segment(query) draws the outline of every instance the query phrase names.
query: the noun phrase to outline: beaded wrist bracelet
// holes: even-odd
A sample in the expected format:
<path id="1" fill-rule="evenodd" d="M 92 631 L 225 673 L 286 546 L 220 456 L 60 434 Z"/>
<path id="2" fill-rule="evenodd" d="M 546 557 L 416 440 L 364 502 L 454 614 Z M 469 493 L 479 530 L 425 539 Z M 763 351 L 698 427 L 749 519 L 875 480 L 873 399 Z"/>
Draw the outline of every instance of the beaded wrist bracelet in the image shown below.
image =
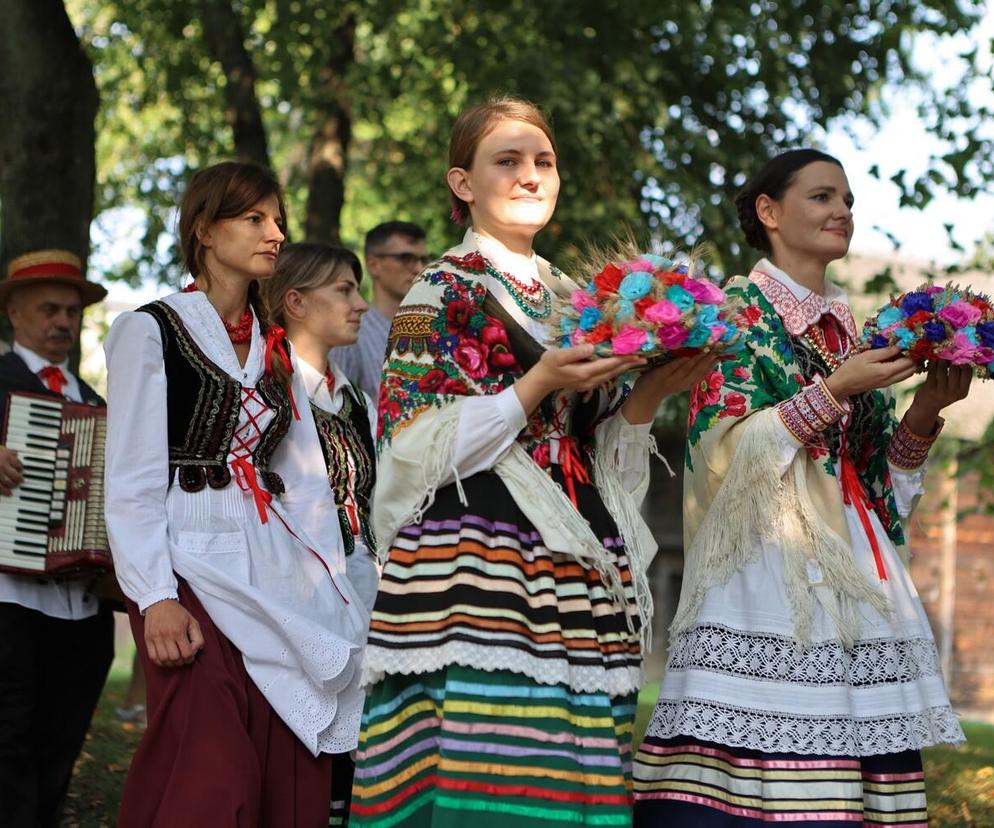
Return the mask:
<path id="1" fill-rule="evenodd" d="M 844 404 L 838 402 L 826 386 L 821 376 L 816 376 L 813 382 L 791 398 L 778 404 L 777 408 L 783 424 L 797 440 L 803 444 L 808 445 L 817 442 L 822 431 L 842 418 L 849 410 L 848 403 Z"/>
<path id="2" fill-rule="evenodd" d="M 903 418 L 893 435 L 887 449 L 887 460 L 896 468 L 908 471 L 914 470 L 923 465 L 927 458 L 931 447 L 940 433 L 944 425 L 944 418 L 938 417 L 936 426 L 930 435 L 926 436 L 918 435 L 909 428 Z"/>

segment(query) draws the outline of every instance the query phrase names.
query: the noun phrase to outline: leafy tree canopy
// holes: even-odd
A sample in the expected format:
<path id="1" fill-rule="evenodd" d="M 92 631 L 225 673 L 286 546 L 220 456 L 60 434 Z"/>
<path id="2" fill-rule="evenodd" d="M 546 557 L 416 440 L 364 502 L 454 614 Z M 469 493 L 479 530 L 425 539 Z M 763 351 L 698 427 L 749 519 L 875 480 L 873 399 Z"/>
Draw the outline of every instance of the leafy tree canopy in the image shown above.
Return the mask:
<path id="1" fill-rule="evenodd" d="M 919 34 L 949 35 L 971 29 L 985 5 L 967 0 L 731 0 L 679 3 L 668 0 L 391 0 L 329 3 L 324 0 L 67 0 L 67 6 L 93 61 L 103 101 L 98 133 L 98 220 L 109 235 L 125 210 L 140 210 L 144 231 L 139 254 L 108 278 L 177 280 L 171 233 L 177 195 L 190 169 L 236 154 L 235 116 L 224 88 L 239 79 L 213 55 L 204 28 L 210 14 L 225 13 L 251 59 L 269 154 L 287 189 L 296 238 L 304 224 L 313 140 L 330 108 L 344 111 L 350 129 L 345 136 L 345 194 L 340 237 L 356 246 L 368 226 L 392 217 L 424 223 L 434 250 L 455 240 L 443 178 L 449 128 L 459 109 L 496 91 L 518 93 L 543 105 L 557 130 L 563 187 L 554 224 L 539 238 L 543 253 L 559 257 L 590 240 L 601 240 L 627 229 L 686 246 L 702 239 L 713 241 L 724 270 L 742 267 L 752 255 L 741 249 L 731 197 L 749 173 L 777 149 L 798 144 L 836 117 L 855 114 L 878 122 L 884 115 L 878 92 L 885 82 L 920 86 L 923 128 L 947 140 L 949 149 L 918 178 L 899 177 L 906 203 L 923 205 L 938 187 L 971 195 L 992 179 L 992 148 L 980 130 L 985 114 L 966 95 L 980 73 L 973 54 L 964 55 L 958 78 L 949 88 L 936 91 L 911 62 L 912 41 Z"/>

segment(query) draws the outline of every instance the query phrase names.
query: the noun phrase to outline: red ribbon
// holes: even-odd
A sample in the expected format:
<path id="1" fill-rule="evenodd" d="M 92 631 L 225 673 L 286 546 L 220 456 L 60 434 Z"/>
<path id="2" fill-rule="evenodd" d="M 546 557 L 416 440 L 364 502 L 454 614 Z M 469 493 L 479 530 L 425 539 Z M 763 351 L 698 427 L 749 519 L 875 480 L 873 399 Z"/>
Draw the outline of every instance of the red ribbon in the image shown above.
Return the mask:
<path id="1" fill-rule="evenodd" d="M 864 531 L 870 543 L 873 554 L 878 576 L 881 581 L 888 580 L 881 551 L 869 517 L 868 508 L 872 508 L 872 504 L 859 477 L 856 469 L 843 443 L 841 454 L 841 477 L 843 496 L 845 504 L 854 506 Z"/>
<path id="2" fill-rule="evenodd" d="M 268 520 L 267 507 L 271 509 L 272 495 L 259 484 L 255 468 L 249 459 L 244 457 L 237 457 L 230 462 L 235 474 L 236 482 L 243 491 L 251 491 L 262 524 L 266 524 Z M 274 509 L 273 512 L 290 534 L 307 549 L 310 553 L 316 557 L 328 573 L 336 590 L 346 605 L 350 603 L 339 588 L 324 559 L 313 549 L 301 539 L 285 521 L 280 513 Z"/>
<path id="3" fill-rule="evenodd" d="M 579 508 L 575 490 L 575 482 L 586 484 L 590 483 L 590 478 L 586 468 L 581 458 L 575 438 L 568 436 L 559 438 L 559 453 L 558 462 L 563 472 L 568 496 L 575 507 Z"/>
<path id="4" fill-rule="evenodd" d="M 236 475 L 236 482 L 243 491 L 251 491 L 256 505 L 260 520 L 264 524 L 268 522 L 267 508 L 272 500 L 272 495 L 260 486 L 256 473 L 255 467 L 248 458 L 239 457 L 231 460 L 231 465 Z"/>
<path id="5" fill-rule="evenodd" d="M 289 377 L 293 374 L 292 362 L 286 347 L 286 332 L 281 326 L 273 325 L 267 331 L 265 340 L 266 342 L 264 356 L 265 371 L 267 375 L 272 375 L 272 362 L 274 353 L 280 358 Z M 288 379 L 286 386 L 294 418 L 300 421 L 300 416 L 297 409 L 290 381 Z"/>

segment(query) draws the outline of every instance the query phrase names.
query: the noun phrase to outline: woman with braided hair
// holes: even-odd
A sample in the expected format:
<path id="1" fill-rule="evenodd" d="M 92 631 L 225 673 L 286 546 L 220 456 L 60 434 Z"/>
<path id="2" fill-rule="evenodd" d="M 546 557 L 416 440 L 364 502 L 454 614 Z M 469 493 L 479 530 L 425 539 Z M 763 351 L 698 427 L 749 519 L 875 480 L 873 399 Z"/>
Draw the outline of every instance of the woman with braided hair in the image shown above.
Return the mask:
<path id="1" fill-rule="evenodd" d="M 307 394 L 299 373 L 294 371 L 284 330 L 267 324 L 258 298 L 259 282 L 271 278 L 285 234 L 285 211 L 278 183 L 269 171 L 251 164 L 228 162 L 205 168 L 192 177 L 180 209 L 179 227 L 184 259 L 193 281 L 183 290 L 116 319 L 106 342 L 108 370 L 107 523 L 117 576 L 125 595 L 148 687 L 148 728 L 137 750 L 125 785 L 118 825 L 125 828 L 153 826 L 311 828 L 328 825 L 333 755 L 356 747 L 362 703 L 358 667 L 369 614 L 347 577 L 342 537 L 313 418 L 306 411 Z"/>
<path id="2" fill-rule="evenodd" d="M 846 255 L 853 230 L 853 197 L 839 161 L 815 150 L 794 150 L 772 159 L 736 198 L 741 226 L 750 245 L 766 253 L 748 276 L 731 279 L 725 291 L 742 300 L 749 329 L 746 348 L 710 375 L 692 395 L 685 480 L 685 573 L 660 695 L 634 768 L 637 828 L 685 825 L 706 828 L 748 828 L 788 819 L 792 825 L 928 825 L 920 748 L 964 738 L 946 695 L 932 633 L 902 556 L 905 541 L 900 522 L 921 492 L 926 456 L 941 427 L 940 409 L 967 394 L 969 369 L 934 362 L 901 423 L 895 422 L 889 386 L 912 375 L 918 366 L 894 347 L 862 352 L 844 290 L 825 279 L 829 263 Z"/>

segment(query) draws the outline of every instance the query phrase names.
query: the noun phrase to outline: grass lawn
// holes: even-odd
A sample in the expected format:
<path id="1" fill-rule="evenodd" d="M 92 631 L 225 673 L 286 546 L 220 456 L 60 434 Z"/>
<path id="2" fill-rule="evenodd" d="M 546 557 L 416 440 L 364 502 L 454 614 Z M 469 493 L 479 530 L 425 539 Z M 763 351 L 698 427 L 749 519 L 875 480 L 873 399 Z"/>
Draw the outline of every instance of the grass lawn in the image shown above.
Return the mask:
<path id="1" fill-rule="evenodd" d="M 121 790 L 132 752 L 142 733 L 132 725 L 119 723 L 114 716 L 114 708 L 120 706 L 127 685 L 130 656 L 126 654 L 113 667 L 84 749 L 76 768 L 65 811 L 64 828 L 113 828 Z M 931 828 L 991 828 L 994 824 L 994 726 L 976 723 L 964 723 L 968 744 L 958 749 L 941 747 L 924 750 Z M 649 685 L 641 692 L 636 731 L 639 735 L 644 731 L 658 691 L 658 685 Z"/>

